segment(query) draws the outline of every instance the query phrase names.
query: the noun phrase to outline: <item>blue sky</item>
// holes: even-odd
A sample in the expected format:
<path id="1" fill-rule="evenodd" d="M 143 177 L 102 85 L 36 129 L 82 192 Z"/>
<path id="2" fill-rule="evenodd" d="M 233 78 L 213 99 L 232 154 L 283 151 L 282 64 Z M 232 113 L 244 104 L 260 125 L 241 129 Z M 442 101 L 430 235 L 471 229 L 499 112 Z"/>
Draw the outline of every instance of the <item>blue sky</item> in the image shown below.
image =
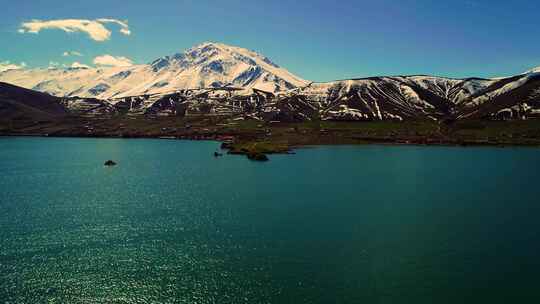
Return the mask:
<path id="1" fill-rule="evenodd" d="M 255 50 L 267 56 L 280 65 L 303 78 L 318 81 L 381 75 L 426 74 L 455 77 L 481 76 L 488 77 L 516 74 L 540 65 L 540 5 L 537 0 L 521 1 L 478 0 L 458 1 L 361 0 L 332 2 L 315 0 L 303 1 L 236 1 L 159 1 L 71 1 L 50 0 L 46 1 L 9 1 L 9 5 L 3 4 L 0 13 L 0 62 L 26 63 L 28 67 L 47 67 L 51 61 L 69 65 L 75 61 L 92 66 L 94 58 L 105 54 L 126 57 L 136 63 L 147 63 L 158 57 L 182 51 L 198 43 L 212 41 L 235 45 Z M 102 18 L 128 20 L 130 35 L 120 33 L 121 25 L 116 23 L 103 23 L 111 33 L 110 40 L 94 41 L 88 34 L 81 32 L 67 33 L 61 30 L 42 30 L 37 34 L 18 32 L 22 23 L 37 19 L 44 21 L 70 19 L 96 20 Z M 64 51 L 78 51 L 85 56 L 61 56 Z"/>

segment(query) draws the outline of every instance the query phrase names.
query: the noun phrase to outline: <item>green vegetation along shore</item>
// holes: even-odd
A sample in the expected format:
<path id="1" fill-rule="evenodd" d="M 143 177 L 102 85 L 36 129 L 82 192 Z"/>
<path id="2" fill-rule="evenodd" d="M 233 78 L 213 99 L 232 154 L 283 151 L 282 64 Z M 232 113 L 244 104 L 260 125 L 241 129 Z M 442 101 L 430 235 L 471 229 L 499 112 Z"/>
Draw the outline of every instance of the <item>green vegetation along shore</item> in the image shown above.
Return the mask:
<path id="1" fill-rule="evenodd" d="M 254 120 L 234 120 L 226 117 L 196 116 L 185 118 L 174 117 L 152 118 L 143 118 L 123 117 L 103 119 L 82 119 L 78 117 L 38 121 L 18 120 L 0 121 L 0 135 L 11 136 L 100 137 L 149 138 L 204 140 L 218 140 L 225 143 L 221 146 L 233 154 L 243 154 L 257 158 L 259 154 L 291 153 L 295 147 L 313 145 L 370 144 L 456 145 L 467 146 L 489 145 L 500 146 L 514 146 L 519 145 L 540 146 L 540 120 L 491 121 L 487 120 L 468 120 L 453 122 L 419 121 L 392 122 L 388 121 L 353 122 L 317 121 L 298 123 L 266 122 Z"/>

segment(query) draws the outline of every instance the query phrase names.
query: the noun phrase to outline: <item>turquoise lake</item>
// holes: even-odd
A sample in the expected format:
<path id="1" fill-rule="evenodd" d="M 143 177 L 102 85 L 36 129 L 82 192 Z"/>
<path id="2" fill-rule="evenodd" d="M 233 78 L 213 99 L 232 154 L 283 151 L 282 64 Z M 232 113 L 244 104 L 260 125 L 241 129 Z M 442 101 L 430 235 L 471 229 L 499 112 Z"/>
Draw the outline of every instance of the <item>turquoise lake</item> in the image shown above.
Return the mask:
<path id="1" fill-rule="evenodd" d="M 272 155 L 267 163 L 252 162 L 241 156 L 213 157 L 220 143 L 139 139 L 0 138 L 0 303 L 394 303 L 540 303 L 540 148 L 477 148 L 390 146 L 334 146 L 299 149 L 295 155 Z M 102 165 L 109 158 L 119 163 L 117 167 L 107 168 Z"/>

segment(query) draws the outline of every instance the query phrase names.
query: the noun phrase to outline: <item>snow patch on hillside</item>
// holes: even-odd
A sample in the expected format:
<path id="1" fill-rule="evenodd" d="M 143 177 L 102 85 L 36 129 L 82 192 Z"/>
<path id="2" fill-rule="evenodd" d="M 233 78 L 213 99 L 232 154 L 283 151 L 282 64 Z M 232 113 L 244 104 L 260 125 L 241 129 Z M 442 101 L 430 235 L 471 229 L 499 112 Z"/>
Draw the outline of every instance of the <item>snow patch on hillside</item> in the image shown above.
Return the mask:
<path id="1" fill-rule="evenodd" d="M 530 79 L 534 77 L 539 77 L 540 73 L 531 73 L 514 81 L 510 82 L 506 84 L 500 88 L 486 93 L 478 97 L 474 98 L 472 104 L 475 105 L 480 105 L 491 100 L 496 97 L 502 95 L 518 88 L 527 83 Z"/>

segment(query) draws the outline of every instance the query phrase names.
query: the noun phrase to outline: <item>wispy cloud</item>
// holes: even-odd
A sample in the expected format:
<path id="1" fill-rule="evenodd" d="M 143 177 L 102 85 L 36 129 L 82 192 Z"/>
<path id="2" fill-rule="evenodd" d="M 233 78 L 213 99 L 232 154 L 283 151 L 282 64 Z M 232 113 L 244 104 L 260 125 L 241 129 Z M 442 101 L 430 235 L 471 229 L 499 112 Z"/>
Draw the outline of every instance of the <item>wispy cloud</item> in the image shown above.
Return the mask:
<path id="1" fill-rule="evenodd" d="M 104 66 L 129 66 L 133 65 L 133 64 L 132 60 L 126 57 L 120 56 L 113 56 L 106 54 L 94 58 L 93 63 L 97 65 Z"/>
<path id="2" fill-rule="evenodd" d="M 82 53 L 81 53 L 77 51 L 66 51 L 64 52 L 63 52 L 62 56 L 65 57 L 72 56 L 76 56 L 80 57 L 83 56 Z"/>
<path id="3" fill-rule="evenodd" d="M 115 19 L 110 19 L 102 18 L 94 20 L 76 19 L 41 20 L 34 20 L 27 22 L 23 22 L 18 30 L 19 33 L 31 33 L 38 34 L 40 31 L 48 29 L 57 29 L 62 30 L 68 33 L 79 32 L 87 33 L 91 39 L 100 42 L 109 40 L 112 32 L 104 25 L 110 23 L 114 23 L 120 26 L 120 33 L 124 35 L 130 35 L 131 33 L 127 21 L 123 21 Z"/>
<path id="4" fill-rule="evenodd" d="M 26 63 L 25 62 L 21 62 L 19 65 L 12 63 L 9 61 L 2 61 L 4 62 L 0 62 L 0 72 L 5 72 L 3 71 L 11 70 L 22 69 L 26 67 Z"/>
<path id="5" fill-rule="evenodd" d="M 90 66 L 77 62 L 73 62 L 75 63 L 72 63 L 70 67 L 73 68 L 90 68 Z"/>
<path id="6" fill-rule="evenodd" d="M 122 21 L 115 19 L 106 18 L 103 18 L 95 20 L 102 23 L 115 23 L 119 25 L 120 25 L 120 33 L 124 34 L 125 35 L 131 35 L 131 32 L 127 23 L 127 21 Z"/>

